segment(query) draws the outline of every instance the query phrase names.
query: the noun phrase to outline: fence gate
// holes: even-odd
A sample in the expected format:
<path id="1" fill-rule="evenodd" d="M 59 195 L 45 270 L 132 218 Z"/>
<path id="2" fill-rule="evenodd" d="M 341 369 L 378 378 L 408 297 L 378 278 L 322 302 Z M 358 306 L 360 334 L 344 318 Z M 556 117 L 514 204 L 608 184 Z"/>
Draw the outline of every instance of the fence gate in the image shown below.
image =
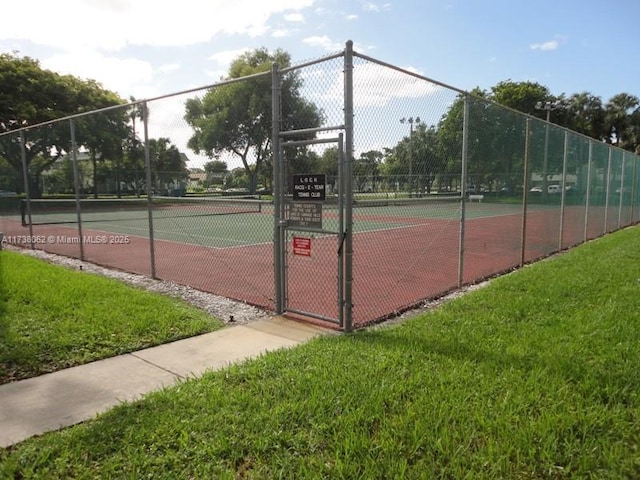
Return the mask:
<path id="1" fill-rule="evenodd" d="M 283 77 L 276 64 L 272 70 L 272 126 L 274 217 L 274 247 L 275 305 L 277 313 L 292 313 L 335 323 L 343 330 L 350 331 L 352 324 L 352 194 L 352 167 L 353 111 L 351 97 L 347 93 L 352 89 L 352 46 L 349 42 L 345 57 L 345 124 L 315 128 L 288 127 L 287 131 L 280 131 L 283 120 L 281 86 Z M 293 162 L 302 151 L 323 146 L 337 147 L 337 178 L 299 167 L 294 171 Z"/>
<path id="2" fill-rule="evenodd" d="M 345 226 L 344 144 L 343 133 L 331 138 L 304 140 L 294 140 L 302 131 L 281 132 L 280 154 L 282 170 L 279 206 L 276 210 L 277 215 L 276 270 L 276 281 L 279 285 L 280 301 L 275 303 L 280 313 L 290 312 L 335 323 L 344 329 L 345 293 L 345 242 L 348 233 Z M 288 174 L 288 152 L 300 147 L 321 144 L 338 144 L 338 175 L 337 179 L 315 172 Z M 328 131 L 333 128 L 323 128 L 319 131 Z"/>

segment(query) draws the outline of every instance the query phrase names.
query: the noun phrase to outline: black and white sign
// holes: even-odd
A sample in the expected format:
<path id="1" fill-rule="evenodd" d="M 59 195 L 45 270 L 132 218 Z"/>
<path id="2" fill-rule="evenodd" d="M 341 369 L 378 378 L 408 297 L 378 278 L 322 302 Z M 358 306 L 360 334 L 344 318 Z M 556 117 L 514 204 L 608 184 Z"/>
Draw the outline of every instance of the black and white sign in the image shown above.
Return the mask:
<path id="1" fill-rule="evenodd" d="M 325 201 L 325 196 L 326 174 L 293 174 L 293 199 L 300 201 L 317 201 L 321 202 Z"/>

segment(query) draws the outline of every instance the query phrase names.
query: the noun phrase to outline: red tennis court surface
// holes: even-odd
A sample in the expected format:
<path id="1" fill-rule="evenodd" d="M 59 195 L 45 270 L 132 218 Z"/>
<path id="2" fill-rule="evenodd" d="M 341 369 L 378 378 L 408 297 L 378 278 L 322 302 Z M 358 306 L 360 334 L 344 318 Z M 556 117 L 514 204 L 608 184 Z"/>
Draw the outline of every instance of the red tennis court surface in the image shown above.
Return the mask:
<path id="1" fill-rule="evenodd" d="M 354 234 L 353 279 L 353 324 L 358 326 L 388 317 L 458 287 L 460 232 L 460 222 L 443 219 L 429 219 L 410 227 Z M 156 277 L 268 309 L 274 310 L 274 282 L 273 245 L 269 243 L 228 248 L 213 248 L 157 239 L 154 244 L 156 264 Z M 469 218 L 465 223 L 462 274 L 462 283 L 472 283 L 519 266 L 521 259 L 523 214 Z M 332 318 L 338 318 L 337 289 L 337 236 L 313 238 L 310 257 L 287 253 L 287 304 L 289 308 Z M 524 260 L 528 262 L 581 242 L 605 232 L 604 209 L 591 208 L 585 230 L 585 208 L 568 206 L 565 211 L 561 229 L 560 209 L 527 212 Z M 85 260 L 104 266 L 145 275 L 152 275 L 149 239 L 84 229 L 83 235 L 90 240 L 97 238 L 108 243 L 83 243 Z M 37 240 L 35 248 L 76 258 L 80 258 L 80 245 L 59 241 L 77 234 L 73 227 L 49 226 L 32 228 Z M 4 233 L 9 237 L 28 236 L 28 230 L 16 221 L 5 218 L 3 222 Z"/>

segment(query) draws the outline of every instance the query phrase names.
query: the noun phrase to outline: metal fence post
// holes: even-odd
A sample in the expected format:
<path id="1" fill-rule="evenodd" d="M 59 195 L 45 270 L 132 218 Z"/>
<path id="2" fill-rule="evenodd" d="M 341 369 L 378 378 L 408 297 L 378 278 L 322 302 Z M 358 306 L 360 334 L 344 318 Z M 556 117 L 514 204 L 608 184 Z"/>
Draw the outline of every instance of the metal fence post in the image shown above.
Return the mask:
<path id="1" fill-rule="evenodd" d="M 632 168 L 632 174 L 631 193 L 630 191 L 631 197 L 631 209 L 630 213 L 631 223 L 635 223 L 635 217 L 637 188 L 637 180 L 638 182 L 637 173 L 638 155 L 633 155 L 632 159 L 633 163 Z"/>
<path id="2" fill-rule="evenodd" d="M 531 124 L 531 119 L 529 116 L 526 120 L 525 140 L 524 151 L 523 185 L 522 202 L 522 218 L 521 231 L 520 262 L 520 266 L 523 266 L 525 262 L 526 242 L 527 221 L 528 199 L 527 193 L 529 188 L 529 160 L 530 150 Z"/>
<path id="3" fill-rule="evenodd" d="M 606 176 L 605 201 L 605 206 L 604 223 L 603 234 L 606 234 L 608 231 L 608 218 L 610 189 L 611 175 L 612 154 L 613 150 L 610 145 L 608 148 L 608 162 Z"/>
<path id="4" fill-rule="evenodd" d="M 587 170 L 586 193 L 586 198 L 585 200 L 586 204 L 585 208 L 584 229 L 584 242 L 586 243 L 588 239 L 588 231 L 590 207 L 591 193 L 591 179 L 593 156 L 593 141 L 589 139 L 589 144 L 588 163 Z"/>
<path id="5" fill-rule="evenodd" d="M 617 229 L 623 228 L 622 227 L 623 222 L 622 217 L 622 213 L 624 204 L 625 188 L 625 175 L 626 153 L 623 151 L 622 155 L 621 174 L 619 192 L 618 222 Z"/>
<path id="6" fill-rule="evenodd" d="M 565 215 L 566 203 L 566 180 L 567 174 L 568 152 L 568 131 L 564 129 L 564 139 L 563 162 L 563 168 L 561 186 L 562 190 L 561 195 L 560 224 L 558 249 L 560 252 L 563 248 Z"/>
<path id="7" fill-rule="evenodd" d="M 82 218 L 80 198 L 80 185 L 78 164 L 77 155 L 77 147 L 75 133 L 75 124 L 72 118 L 70 120 L 71 150 L 75 195 L 76 211 L 80 251 L 80 259 L 84 262 L 84 252 L 82 224 Z"/>
<path id="8" fill-rule="evenodd" d="M 345 232 L 343 232 L 345 236 L 345 281 L 344 292 L 345 296 L 344 329 L 348 333 L 352 330 L 353 262 L 353 243 L 352 232 L 353 220 L 352 216 L 353 198 L 353 166 L 354 144 L 353 118 L 354 114 L 353 101 L 353 43 L 350 39 L 346 44 L 344 63 L 344 114 L 345 136 L 345 163 L 344 167 L 345 181 Z"/>
<path id="9" fill-rule="evenodd" d="M 283 311 L 284 306 L 283 269 L 283 234 L 282 230 L 284 219 L 282 214 L 283 208 L 282 206 L 284 197 L 283 184 L 281 180 L 281 160 L 280 123 L 280 115 L 281 83 L 278 64 L 274 63 L 272 66 L 272 147 L 273 179 L 274 224 L 273 229 L 274 281 L 274 297 L 275 312 L 280 315 Z"/>
<path id="10" fill-rule="evenodd" d="M 156 273 L 154 239 L 153 216 L 153 203 L 152 182 L 151 165 L 148 130 L 148 121 L 149 115 L 147 102 L 146 101 L 142 103 L 143 120 L 144 142 L 145 163 L 147 200 L 148 213 L 149 233 L 150 258 L 151 268 L 151 275 L 153 279 L 157 278 Z"/>
<path id="11" fill-rule="evenodd" d="M 34 249 L 33 237 L 34 239 L 31 211 L 31 205 L 30 190 L 28 168 L 26 157 L 26 142 L 24 130 L 20 130 L 21 159 L 23 171 L 23 179 L 25 192 L 26 208 L 26 213 L 28 220 L 30 243 L 30 248 Z"/>
<path id="12" fill-rule="evenodd" d="M 469 120 L 469 94 L 464 95 L 463 113 L 462 150 L 461 154 L 462 158 L 461 167 L 461 188 L 459 238 L 458 265 L 458 289 L 462 286 L 463 282 L 464 266 L 465 229 L 466 221 L 466 196 L 467 174 L 468 150 Z"/>

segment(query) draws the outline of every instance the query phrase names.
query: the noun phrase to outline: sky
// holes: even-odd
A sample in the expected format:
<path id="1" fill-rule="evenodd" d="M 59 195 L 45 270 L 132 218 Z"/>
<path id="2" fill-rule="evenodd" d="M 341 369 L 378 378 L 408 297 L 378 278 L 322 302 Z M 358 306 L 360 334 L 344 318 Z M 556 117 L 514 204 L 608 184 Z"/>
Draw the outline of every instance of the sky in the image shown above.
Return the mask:
<path id="1" fill-rule="evenodd" d="M 94 79 L 123 98 L 145 99 L 212 84 L 227 74 L 230 62 L 245 51 L 265 47 L 272 51 L 279 47 L 290 53 L 294 64 L 342 51 L 347 40 L 352 40 L 356 51 L 465 91 L 478 87 L 487 90 L 503 80 L 539 82 L 556 95 L 588 92 L 601 98 L 604 103 L 619 92 L 640 96 L 640 63 L 635 55 L 640 38 L 637 22 L 640 17 L 639 0 L 233 0 L 61 0 L 24 0 L 3 3 L 2 15 L 5 20 L 0 29 L 0 52 L 13 52 L 39 60 L 42 67 L 86 79 Z"/>

